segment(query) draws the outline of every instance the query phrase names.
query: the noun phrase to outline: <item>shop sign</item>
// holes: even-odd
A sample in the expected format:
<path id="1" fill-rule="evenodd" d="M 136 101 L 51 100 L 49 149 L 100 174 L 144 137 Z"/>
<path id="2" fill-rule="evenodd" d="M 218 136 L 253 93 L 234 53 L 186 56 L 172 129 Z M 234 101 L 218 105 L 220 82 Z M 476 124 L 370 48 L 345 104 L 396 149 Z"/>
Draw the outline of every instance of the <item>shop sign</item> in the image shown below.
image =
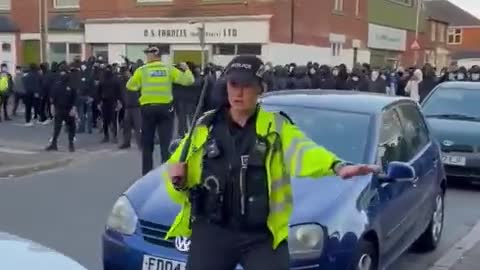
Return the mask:
<path id="1" fill-rule="evenodd" d="M 397 51 L 405 51 L 406 49 L 407 35 L 407 31 L 399 29 L 372 24 L 369 24 L 368 43 L 369 48 L 378 49 L 390 50 Z"/>
<path id="2" fill-rule="evenodd" d="M 101 23 L 87 23 L 85 26 L 85 38 L 87 43 L 161 43 L 176 44 L 199 43 L 199 24 L 177 23 L 155 23 L 149 24 L 132 22 L 134 23 L 115 23 L 111 24 Z M 269 40 L 269 21 L 239 21 L 237 22 L 209 22 L 205 23 L 205 43 L 267 43 Z"/>

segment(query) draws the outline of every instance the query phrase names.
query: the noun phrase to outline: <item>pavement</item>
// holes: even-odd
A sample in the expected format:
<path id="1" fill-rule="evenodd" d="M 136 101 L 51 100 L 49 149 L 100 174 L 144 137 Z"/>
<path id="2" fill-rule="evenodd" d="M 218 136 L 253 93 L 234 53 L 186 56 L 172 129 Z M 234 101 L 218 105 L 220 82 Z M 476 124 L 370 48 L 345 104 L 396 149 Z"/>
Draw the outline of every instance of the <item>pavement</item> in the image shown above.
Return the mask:
<path id="1" fill-rule="evenodd" d="M 480 244 L 478 244 L 475 246 L 469 251 L 456 263 L 452 269 L 455 270 L 476 270 L 480 269 Z"/>

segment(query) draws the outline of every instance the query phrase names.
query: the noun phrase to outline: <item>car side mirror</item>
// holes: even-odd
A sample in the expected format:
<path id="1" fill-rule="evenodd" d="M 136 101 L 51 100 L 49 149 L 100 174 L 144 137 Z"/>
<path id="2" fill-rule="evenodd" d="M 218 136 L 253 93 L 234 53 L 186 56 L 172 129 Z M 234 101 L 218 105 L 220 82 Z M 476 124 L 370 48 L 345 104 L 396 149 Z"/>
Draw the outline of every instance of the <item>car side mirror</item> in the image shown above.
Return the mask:
<path id="1" fill-rule="evenodd" d="M 180 144 L 182 140 L 180 139 L 175 139 L 171 141 L 169 146 L 168 150 L 170 154 L 173 154 Z"/>
<path id="2" fill-rule="evenodd" d="M 415 183 L 418 179 L 414 168 L 409 164 L 404 162 L 393 161 L 388 164 L 387 171 L 384 175 L 379 175 L 381 182 L 408 182 Z"/>

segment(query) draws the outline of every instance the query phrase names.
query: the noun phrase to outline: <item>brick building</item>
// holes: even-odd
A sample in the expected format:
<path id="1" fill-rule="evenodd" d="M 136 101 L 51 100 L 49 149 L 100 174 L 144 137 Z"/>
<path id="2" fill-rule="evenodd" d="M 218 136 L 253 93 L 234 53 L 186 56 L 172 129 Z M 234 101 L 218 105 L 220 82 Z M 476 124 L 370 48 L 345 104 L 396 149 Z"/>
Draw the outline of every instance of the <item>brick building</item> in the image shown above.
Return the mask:
<path id="1" fill-rule="evenodd" d="M 389 66 L 410 66 L 416 63 L 419 65 L 423 64 L 424 58 L 420 51 L 415 52 L 411 47 L 416 38 L 417 22 L 417 10 L 420 0 L 369 0 L 368 10 L 369 24 L 368 46 L 371 53 L 371 64 L 378 67 Z M 425 16 L 424 12 L 420 12 L 418 23 L 418 42 L 421 48 L 424 48 L 425 40 Z"/>
<path id="2" fill-rule="evenodd" d="M 198 35 L 198 26 L 204 22 L 206 31 L 206 54 L 209 61 L 224 64 L 238 53 L 254 53 L 276 64 L 313 61 L 331 65 L 343 63 L 352 66 L 355 54 L 359 62 L 369 62 L 370 54 L 366 47 L 367 43 L 367 0 L 197 0 L 111 0 L 107 1 L 91 0 L 48 0 L 49 29 L 48 42 L 48 57 L 49 61 L 71 60 L 77 57 L 85 58 L 91 55 L 103 55 L 111 62 L 122 61 L 122 54 L 134 60 L 143 57 L 141 51 L 146 44 L 154 42 L 164 44 L 169 58 L 175 61 L 188 60 L 199 62 L 201 52 Z M 0 60 L 11 64 L 37 62 L 40 57 L 41 48 L 40 37 L 40 9 L 38 0 L 0 0 L 0 24 L 4 20 L 8 21 L 10 26 L 7 30 L 0 27 L 0 43 L 6 44 Z"/>
<path id="3" fill-rule="evenodd" d="M 426 1 L 425 3 L 426 17 L 427 21 L 426 30 L 427 32 L 425 42 L 425 61 L 435 66 L 440 70 L 441 68 L 446 67 L 450 64 L 450 52 L 447 43 L 448 38 L 447 33 L 449 25 L 448 18 L 444 17 L 440 7 L 441 5 L 439 1 Z"/>
<path id="4" fill-rule="evenodd" d="M 459 66 L 466 66 L 467 68 L 474 64 L 480 64 L 480 20 L 476 17 L 452 3 L 446 0 L 431 0 L 429 4 L 436 9 L 436 13 L 449 23 L 448 31 L 446 36 L 448 47 L 451 55 L 451 59 L 457 61 Z"/>

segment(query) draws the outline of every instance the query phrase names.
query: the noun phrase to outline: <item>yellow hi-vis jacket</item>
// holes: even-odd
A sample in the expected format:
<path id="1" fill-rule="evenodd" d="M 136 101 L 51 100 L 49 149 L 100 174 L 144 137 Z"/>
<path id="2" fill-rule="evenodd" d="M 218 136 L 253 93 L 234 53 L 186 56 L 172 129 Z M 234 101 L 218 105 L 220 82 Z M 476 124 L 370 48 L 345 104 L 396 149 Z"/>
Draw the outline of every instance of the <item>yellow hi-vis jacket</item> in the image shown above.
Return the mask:
<path id="1" fill-rule="evenodd" d="M 7 74 L 2 73 L 1 75 L 0 73 L 0 94 L 2 94 L 6 92 L 8 90 L 9 86 L 9 78 Z"/>
<path id="2" fill-rule="evenodd" d="M 130 91 L 141 91 L 139 101 L 141 105 L 154 104 L 166 104 L 171 103 L 173 99 L 172 90 L 172 83 L 174 83 L 185 86 L 191 86 L 194 82 L 194 77 L 190 69 L 183 72 L 176 68 L 171 66 L 168 66 L 160 61 L 153 61 L 155 62 L 148 63 L 137 69 L 127 83 L 126 88 Z"/>
<path id="3" fill-rule="evenodd" d="M 331 166 L 339 160 L 335 155 L 317 144 L 307 137 L 294 125 L 281 114 L 269 112 L 259 109 L 256 120 L 256 132 L 258 136 L 266 137 L 270 145 L 266 159 L 266 165 L 270 211 L 267 221 L 267 225 L 273 236 L 273 248 L 276 249 L 280 243 L 288 238 L 289 228 L 289 221 L 293 208 L 293 198 L 290 177 L 320 177 L 334 174 Z M 209 134 L 209 127 L 202 123 L 202 117 L 197 123 L 187 157 L 187 169 L 186 186 L 190 188 L 201 183 L 202 167 L 202 161 L 204 154 L 204 146 Z M 189 227 L 191 208 L 187 193 L 183 191 L 178 191 L 173 187 L 166 169 L 163 174 L 167 191 L 171 200 L 183 206 L 167 234 L 166 239 L 178 236 L 189 237 L 192 231 Z M 184 139 L 168 161 L 169 164 L 178 162 L 185 140 Z M 214 112 L 206 112 L 203 118 Z"/>

